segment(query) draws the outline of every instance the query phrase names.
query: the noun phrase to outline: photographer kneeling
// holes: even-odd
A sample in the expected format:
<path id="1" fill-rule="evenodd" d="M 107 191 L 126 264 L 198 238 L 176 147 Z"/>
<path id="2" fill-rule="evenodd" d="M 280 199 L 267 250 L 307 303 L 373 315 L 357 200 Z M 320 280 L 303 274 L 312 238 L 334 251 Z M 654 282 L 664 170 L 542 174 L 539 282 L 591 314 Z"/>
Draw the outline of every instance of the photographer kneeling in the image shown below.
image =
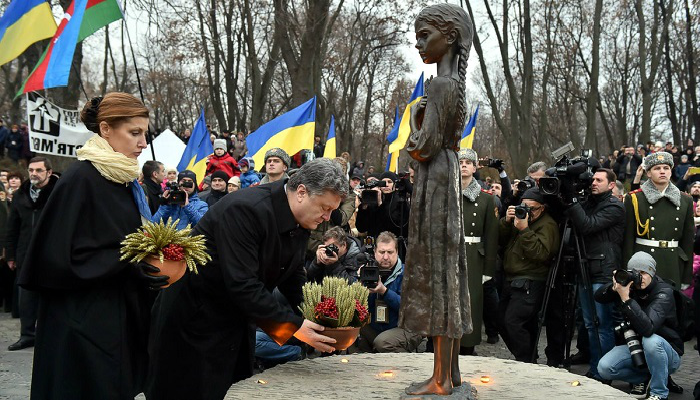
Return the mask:
<path id="1" fill-rule="evenodd" d="M 626 339 L 628 344 L 616 346 L 601 359 L 598 365 L 598 371 L 603 379 L 620 380 L 634 384 L 630 394 L 636 397 L 657 400 L 668 399 L 667 377 L 679 368 L 683 349 L 683 342 L 675 328 L 678 324 L 673 291 L 672 287 L 656 276 L 656 261 L 646 252 L 637 252 L 629 260 L 626 271 L 615 271 L 612 282 L 600 288 L 595 295 L 596 301 L 603 303 L 615 302 L 619 299 L 622 303 L 621 309 L 628 327 L 619 329 Z M 641 341 L 643 356 L 639 351 L 639 336 L 642 336 Z M 649 397 L 645 397 L 648 388 Z"/>
<path id="2" fill-rule="evenodd" d="M 189 170 L 183 170 L 178 176 L 177 185 L 169 182 L 162 197 L 165 204 L 161 205 L 150 221 L 157 223 L 162 221 L 166 223 L 170 217 L 173 221 L 178 220 L 177 228 L 179 230 L 184 229 L 188 224 L 194 227 L 208 210 L 207 203 L 199 199 L 196 192 L 197 183 L 195 173 Z"/>
<path id="3" fill-rule="evenodd" d="M 392 232 L 382 232 L 377 236 L 374 255 L 379 271 L 379 278 L 375 287 L 369 289 L 370 293 L 368 301 L 368 305 L 372 320 L 370 324 L 363 327 L 360 332 L 361 340 L 357 342 L 360 350 L 369 352 L 373 351 L 380 352 L 414 352 L 422 341 L 422 337 L 398 327 L 399 313 L 401 298 L 401 288 L 404 270 L 403 265 L 398 255 L 398 239 Z"/>
<path id="4" fill-rule="evenodd" d="M 361 253 L 361 249 L 357 239 L 347 236 L 343 229 L 337 226 L 331 228 L 325 232 L 322 238 L 323 244 L 318 246 L 315 259 L 310 263 L 306 270 L 307 276 L 307 281 L 321 283 L 325 276 L 345 278 L 351 284 L 357 280 L 357 267 L 356 256 Z"/>

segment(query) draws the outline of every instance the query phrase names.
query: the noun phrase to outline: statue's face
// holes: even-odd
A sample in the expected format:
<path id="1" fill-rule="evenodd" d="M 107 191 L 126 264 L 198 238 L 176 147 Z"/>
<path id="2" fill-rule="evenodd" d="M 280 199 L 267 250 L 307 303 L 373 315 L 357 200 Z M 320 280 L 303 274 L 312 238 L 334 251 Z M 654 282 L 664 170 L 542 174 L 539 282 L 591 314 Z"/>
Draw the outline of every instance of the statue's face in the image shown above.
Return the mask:
<path id="1" fill-rule="evenodd" d="M 448 52 L 452 43 L 450 39 L 441 33 L 438 29 L 424 21 L 418 20 L 415 25 L 416 39 L 416 46 L 424 63 L 429 64 L 436 63 L 441 60 L 444 55 Z"/>

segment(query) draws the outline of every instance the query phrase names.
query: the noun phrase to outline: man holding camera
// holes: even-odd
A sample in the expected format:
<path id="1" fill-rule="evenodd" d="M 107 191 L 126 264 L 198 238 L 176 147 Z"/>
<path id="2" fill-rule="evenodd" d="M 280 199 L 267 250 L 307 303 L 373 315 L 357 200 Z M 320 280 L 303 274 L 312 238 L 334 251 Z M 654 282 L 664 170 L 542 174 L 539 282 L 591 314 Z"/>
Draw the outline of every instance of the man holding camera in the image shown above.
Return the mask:
<path id="1" fill-rule="evenodd" d="M 521 197 L 521 205 L 508 207 L 506 215 L 499 223 L 499 243 L 505 243 L 504 260 L 503 264 L 506 278 L 499 306 L 499 315 L 501 319 L 500 333 L 509 349 L 518 361 L 531 362 L 535 342 L 537 326 L 537 316 L 541 306 L 552 258 L 558 250 L 560 239 L 558 225 L 546 210 L 543 196 L 536 186 L 524 192 Z"/>
<path id="2" fill-rule="evenodd" d="M 679 368 L 683 351 L 683 342 L 675 329 L 678 324 L 672 286 L 656 276 L 656 262 L 650 254 L 640 251 L 632 256 L 627 265 L 627 270 L 616 270 L 611 282 L 597 290 L 595 297 L 597 301 L 603 303 L 611 303 L 619 300 L 622 304 L 621 310 L 626 321 L 619 329 L 627 342 L 614 348 L 602 357 L 598 365 L 598 372 L 604 379 L 621 380 L 633 384 L 631 395 L 641 399 L 663 400 L 668 398 L 667 377 Z M 639 336 L 641 336 L 641 349 L 639 347 Z M 638 351 L 643 350 L 643 355 Z"/>
<path id="3" fill-rule="evenodd" d="M 195 173 L 189 170 L 184 170 L 178 176 L 176 188 L 171 186 L 163 193 L 163 198 L 167 203 L 160 206 L 151 221 L 156 223 L 161 222 L 167 222 L 169 218 L 173 221 L 179 220 L 176 228 L 179 230 L 186 228 L 189 224 L 193 228 L 208 210 L 208 206 L 206 202 L 200 200 L 196 192 L 197 183 Z"/>
<path id="4" fill-rule="evenodd" d="M 624 152 L 618 156 L 614 167 L 614 171 L 619 178 L 624 184 L 626 190 L 630 190 L 630 186 L 638 167 L 642 164 L 642 160 L 641 156 L 635 153 L 635 148 L 630 146 L 624 148 Z"/>
<path id="5" fill-rule="evenodd" d="M 600 380 L 597 368 L 599 359 L 615 346 L 612 304 L 604 304 L 593 301 L 593 293 L 608 282 L 613 272 L 621 263 L 622 243 L 625 213 L 622 203 L 611 194 L 616 184 L 616 176 L 612 170 L 600 168 L 595 172 L 591 186 L 591 194 L 585 202 L 572 204 L 565 212 L 584 241 L 585 251 L 582 255 L 587 261 L 590 286 L 586 286 L 586 282 L 580 279 L 578 285 L 579 301 L 590 344 L 589 371 L 586 376 Z M 597 316 L 597 330 L 595 325 Z"/>
<path id="6" fill-rule="evenodd" d="M 347 236 L 345 232 L 341 227 L 335 226 L 327 230 L 322 237 L 322 244 L 318 245 L 314 260 L 308 266 L 306 270 L 307 276 L 307 281 L 321 282 L 325 276 L 345 278 L 350 283 L 357 281 L 357 274 L 358 266 L 356 260 L 357 255 L 361 253 L 360 245 L 357 239 Z"/>
<path id="7" fill-rule="evenodd" d="M 691 283 L 692 275 L 694 228 L 692 197 L 682 193 L 675 185 L 670 183 L 673 160 L 671 153 L 657 152 L 644 158 L 644 167 L 649 179 L 642 184 L 640 189 L 630 192 L 625 199 L 626 220 L 623 247 L 623 262 L 629 260 L 633 253 L 640 251 L 648 252 L 656 261 L 658 275 L 671 285 L 682 289 Z"/>
<path id="8" fill-rule="evenodd" d="M 379 234 L 376 239 L 374 257 L 379 270 L 379 278 L 375 286 L 369 289 L 370 293 L 368 300 L 368 305 L 372 320 L 370 324 L 363 327 L 360 332 L 361 339 L 358 343 L 358 347 L 363 351 L 388 352 L 414 352 L 422 341 L 422 337 L 398 327 L 399 313 L 401 298 L 401 288 L 404 270 L 403 265 L 398 255 L 398 239 L 393 233 L 385 231 Z"/>

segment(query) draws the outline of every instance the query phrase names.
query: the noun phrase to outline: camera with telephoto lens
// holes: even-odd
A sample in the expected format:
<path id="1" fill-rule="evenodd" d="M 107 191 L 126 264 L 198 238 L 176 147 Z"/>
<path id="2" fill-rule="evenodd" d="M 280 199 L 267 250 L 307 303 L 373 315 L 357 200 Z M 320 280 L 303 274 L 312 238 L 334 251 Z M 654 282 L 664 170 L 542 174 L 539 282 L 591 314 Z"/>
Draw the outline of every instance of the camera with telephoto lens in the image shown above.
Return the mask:
<path id="1" fill-rule="evenodd" d="M 616 270 L 614 274 L 615 281 L 619 284 L 623 286 L 627 286 L 631 282 L 633 282 L 633 286 L 641 286 L 642 278 L 640 272 L 635 270 Z"/>
<path id="2" fill-rule="evenodd" d="M 515 214 L 515 217 L 522 220 L 526 219 L 531 213 L 531 207 L 522 204 L 517 206 L 516 206 L 514 210 Z"/>
<path id="3" fill-rule="evenodd" d="M 557 154 L 561 156 L 552 168 L 547 169 L 545 173 L 548 176 L 540 178 L 538 184 L 541 192 L 545 195 L 558 195 L 565 204 L 570 204 L 577 200 L 582 201 L 586 199 L 590 193 L 591 186 L 593 179 L 593 166 L 590 161 L 592 150 L 583 150 L 579 157 L 569 158 L 568 154 L 574 146 L 569 143 L 559 149 L 555 150 L 552 154 Z"/>
<path id="4" fill-rule="evenodd" d="M 377 187 L 381 188 L 387 186 L 387 182 L 380 180 L 369 182 L 358 188 L 362 190 L 360 198 L 362 204 L 370 206 L 378 206 L 377 193 L 371 189 Z"/>
<path id="5" fill-rule="evenodd" d="M 166 190 L 169 191 L 169 195 L 166 200 L 166 204 L 171 205 L 184 205 L 186 201 L 187 196 L 185 192 L 180 187 L 192 187 L 192 182 L 185 182 L 181 185 L 176 182 L 166 182 Z"/>
<path id="6" fill-rule="evenodd" d="M 616 334 L 617 334 L 621 337 L 628 347 L 634 366 L 638 368 L 646 368 L 646 363 L 641 336 L 634 331 L 629 321 L 623 321 L 621 324 L 614 328 Z"/>
<path id="7" fill-rule="evenodd" d="M 324 249 L 326 256 L 331 257 L 335 257 L 333 256 L 338 255 L 339 249 L 335 244 L 329 244 L 329 245 L 324 248 Z"/>

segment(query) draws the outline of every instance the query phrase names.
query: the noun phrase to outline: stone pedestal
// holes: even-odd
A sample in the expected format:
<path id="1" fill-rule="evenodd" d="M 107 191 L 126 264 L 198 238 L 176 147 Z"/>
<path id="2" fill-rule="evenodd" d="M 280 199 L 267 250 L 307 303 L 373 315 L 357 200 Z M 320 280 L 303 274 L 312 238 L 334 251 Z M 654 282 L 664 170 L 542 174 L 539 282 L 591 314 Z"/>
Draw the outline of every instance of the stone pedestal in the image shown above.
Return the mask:
<path id="1" fill-rule="evenodd" d="M 284 364 L 233 385 L 225 399 L 247 399 L 256 398 L 289 400 L 294 399 L 398 399 L 405 395 L 404 391 L 411 383 L 428 379 L 432 373 L 433 353 L 394 353 L 390 354 L 361 354 L 325 357 Z M 552 399 L 561 400 L 617 400 L 631 397 L 621 391 L 582 376 L 570 373 L 563 369 L 486 357 L 460 356 L 460 367 L 463 379 L 476 389 L 478 400 Z"/>

